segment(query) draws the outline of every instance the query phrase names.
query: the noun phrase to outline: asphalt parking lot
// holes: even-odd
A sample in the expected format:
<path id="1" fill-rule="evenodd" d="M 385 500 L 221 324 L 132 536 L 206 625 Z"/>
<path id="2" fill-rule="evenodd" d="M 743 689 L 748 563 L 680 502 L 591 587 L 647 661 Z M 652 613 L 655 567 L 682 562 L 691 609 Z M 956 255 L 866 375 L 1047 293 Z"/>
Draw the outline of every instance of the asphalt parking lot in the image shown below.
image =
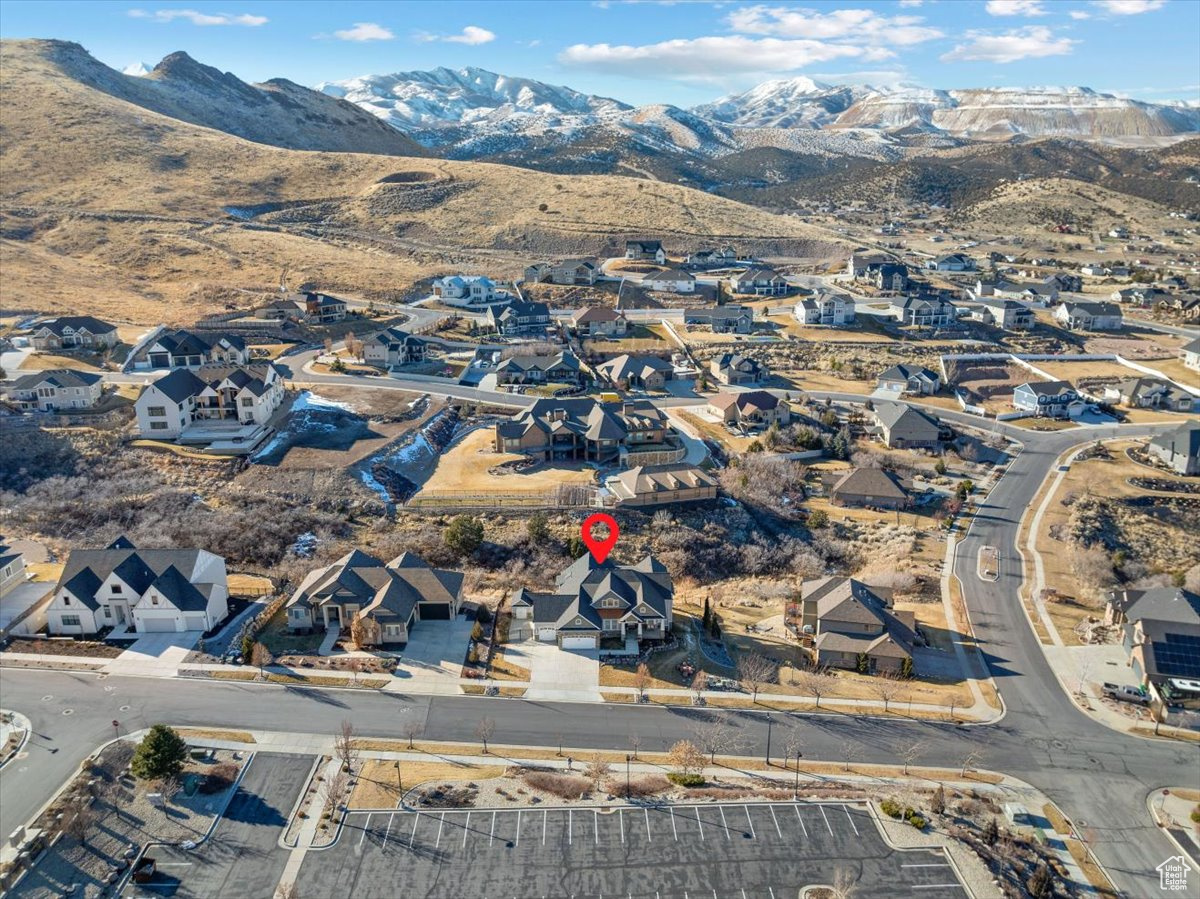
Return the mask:
<path id="1" fill-rule="evenodd" d="M 154 846 L 146 853 L 157 860 L 157 871 L 152 880 L 144 884 L 128 884 L 122 894 L 126 897 L 177 897 L 181 899 L 211 899 L 215 897 L 260 897 L 268 899 L 273 895 L 289 855 L 277 842 L 312 767 L 313 758 L 306 756 L 259 752 L 254 757 L 225 813 L 211 837 L 193 851 L 171 846 Z"/>
<path id="2" fill-rule="evenodd" d="M 926 899 L 959 899 L 967 895 L 941 850 L 896 851 L 884 842 L 866 810 L 841 804 L 779 803 L 655 807 L 352 812 L 335 846 L 306 855 L 298 879 L 307 895 L 367 899 L 399 896 L 456 899 L 527 899 L 539 897 L 673 899 L 795 899 L 801 886 L 831 882 L 840 867 L 858 876 L 856 897 L 917 896 Z"/>

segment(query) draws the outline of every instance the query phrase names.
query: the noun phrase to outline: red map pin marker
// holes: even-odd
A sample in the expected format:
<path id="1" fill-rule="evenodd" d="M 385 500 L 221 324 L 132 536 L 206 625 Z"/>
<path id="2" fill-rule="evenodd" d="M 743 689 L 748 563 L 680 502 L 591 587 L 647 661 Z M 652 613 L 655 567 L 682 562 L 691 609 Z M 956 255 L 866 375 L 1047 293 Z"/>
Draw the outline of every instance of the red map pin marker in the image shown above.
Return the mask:
<path id="1" fill-rule="evenodd" d="M 612 516 L 605 513 L 596 513 L 589 516 L 582 524 L 581 533 L 582 539 L 597 563 L 603 563 L 615 545 L 619 535 L 619 529 L 616 521 Z M 604 524 L 608 530 L 608 537 L 603 540 L 596 539 L 592 534 L 592 530 L 598 524 Z"/>

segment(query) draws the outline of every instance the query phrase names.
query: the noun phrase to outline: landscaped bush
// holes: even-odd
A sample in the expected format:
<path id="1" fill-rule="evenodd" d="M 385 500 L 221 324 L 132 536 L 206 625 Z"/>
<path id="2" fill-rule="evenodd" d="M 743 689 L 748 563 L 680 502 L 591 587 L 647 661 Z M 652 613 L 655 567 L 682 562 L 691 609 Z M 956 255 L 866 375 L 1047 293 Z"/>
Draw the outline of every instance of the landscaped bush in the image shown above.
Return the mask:
<path id="1" fill-rule="evenodd" d="M 199 785 L 199 792 L 206 794 L 219 793 L 230 787 L 237 779 L 239 768 L 234 762 L 223 762 L 214 766 Z"/>
<path id="2" fill-rule="evenodd" d="M 566 799 L 576 799 L 585 794 L 591 788 L 591 783 L 586 777 L 570 774 L 565 774 L 548 771 L 530 771 L 523 774 L 524 781 L 532 788 Z"/>
<path id="3" fill-rule="evenodd" d="M 883 800 L 880 805 L 882 811 L 890 817 L 895 819 L 899 819 L 904 811 L 902 806 L 893 799 L 888 798 Z"/>
<path id="4" fill-rule="evenodd" d="M 671 784 L 667 777 L 657 774 L 648 774 L 631 780 L 628 784 L 628 795 L 633 798 L 642 798 L 662 792 L 670 788 Z M 624 795 L 626 784 L 616 781 L 609 783 L 610 793 Z"/>
<path id="5" fill-rule="evenodd" d="M 671 782 L 679 786 L 688 787 L 700 787 L 706 785 L 706 779 L 702 774 L 694 773 L 686 773 L 671 772 L 666 775 Z"/>
<path id="6" fill-rule="evenodd" d="M 919 830 L 923 830 L 927 823 L 926 818 L 922 815 L 909 809 L 909 814 L 906 815 L 906 820 L 910 825 Z"/>

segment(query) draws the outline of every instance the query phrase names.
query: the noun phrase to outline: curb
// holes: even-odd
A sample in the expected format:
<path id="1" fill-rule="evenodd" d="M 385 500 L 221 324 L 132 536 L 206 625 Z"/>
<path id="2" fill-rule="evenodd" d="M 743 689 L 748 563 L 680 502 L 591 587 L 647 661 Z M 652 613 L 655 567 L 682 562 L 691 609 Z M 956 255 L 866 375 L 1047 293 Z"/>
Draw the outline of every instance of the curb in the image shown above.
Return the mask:
<path id="1" fill-rule="evenodd" d="M 8 713 L 12 716 L 13 723 L 21 726 L 23 734 L 17 745 L 0 760 L 0 769 L 3 769 L 10 761 L 14 760 L 28 742 L 32 733 L 32 724 L 26 716 L 18 712 L 13 711 Z"/>

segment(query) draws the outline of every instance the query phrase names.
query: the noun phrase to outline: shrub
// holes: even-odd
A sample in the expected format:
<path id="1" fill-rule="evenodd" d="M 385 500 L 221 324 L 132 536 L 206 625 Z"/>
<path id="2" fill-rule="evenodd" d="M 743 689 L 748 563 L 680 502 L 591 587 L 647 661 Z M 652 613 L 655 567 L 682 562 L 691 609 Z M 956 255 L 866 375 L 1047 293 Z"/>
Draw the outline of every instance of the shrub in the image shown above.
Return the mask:
<path id="1" fill-rule="evenodd" d="M 694 773 L 688 773 L 671 772 L 666 775 L 671 782 L 679 786 L 688 787 L 700 787 L 706 785 L 706 779 L 702 774 Z"/>
<path id="2" fill-rule="evenodd" d="M 923 830 L 927 823 L 926 818 L 919 813 L 913 812 L 906 817 L 907 822 L 916 829 Z"/>
<path id="3" fill-rule="evenodd" d="M 890 817 L 896 819 L 901 817 L 903 809 L 895 800 L 889 798 L 883 800 L 880 805 L 882 811 Z"/>
<path id="4" fill-rule="evenodd" d="M 166 725 L 156 724 L 149 731 L 136 750 L 131 761 L 132 772 L 138 778 L 152 780 L 175 776 L 179 774 L 188 757 L 188 747 L 186 741 L 174 730 Z"/>
<path id="5" fill-rule="evenodd" d="M 1190 819 L 1193 823 L 1200 824 L 1200 804 L 1190 814 Z"/>
<path id="6" fill-rule="evenodd" d="M 812 529 L 817 529 L 825 527 L 828 523 L 828 516 L 826 512 L 818 509 L 810 513 L 807 520 L 808 527 Z"/>
<path id="7" fill-rule="evenodd" d="M 524 781 L 532 788 L 566 799 L 575 799 L 586 793 L 591 786 L 591 782 L 586 778 L 578 775 L 558 773 L 550 771 L 528 771 L 523 774 Z"/>
<path id="8" fill-rule="evenodd" d="M 230 787 L 236 780 L 239 770 L 238 766 L 231 762 L 223 762 L 214 766 L 199 786 L 199 792 L 209 794 L 221 792 Z"/>
<path id="9" fill-rule="evenodd" d="M 446 528 L 443 537 L 446 546 L 460 556 L 468 556 L 475 552 L 482 544 L 484 536 L 484 525 L 478 520 L 468 515 L 461 515 L 454 518 Z"/>
<path id="10" fill-rule="evenodd" d="M 659 774 L 649 774 L 640 776 L 631 780 L 628 785 L 629 797 L 640 798 L 647 797 L 669 789 L 671 785 L 667 777 Z M 610 786 L 613 793 L 623 793 L 625 786 L 614 781 Z"/>

